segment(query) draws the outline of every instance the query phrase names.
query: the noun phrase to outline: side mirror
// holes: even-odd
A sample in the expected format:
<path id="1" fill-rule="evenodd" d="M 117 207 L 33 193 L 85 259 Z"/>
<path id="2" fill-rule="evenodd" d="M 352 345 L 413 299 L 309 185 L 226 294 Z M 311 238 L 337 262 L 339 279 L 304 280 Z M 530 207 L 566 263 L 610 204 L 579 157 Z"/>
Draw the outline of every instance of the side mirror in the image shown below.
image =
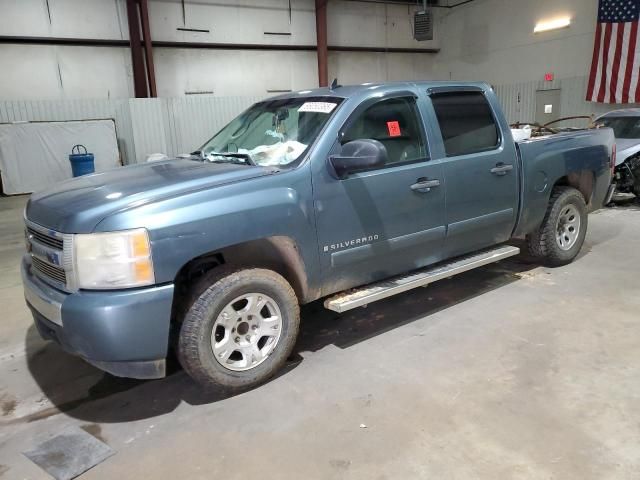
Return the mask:
<path id="1" fill-rule="evenodd" d="M 381 142 L 371 139 L 361 139 L 348 142 L 342 146 L 340 154 L 330 156 L 329 161 L 338 179 L 342 179 L 347 178 L 348 174 L 384 166 L 388 162 L 388 157 L 386 148 Z"/>

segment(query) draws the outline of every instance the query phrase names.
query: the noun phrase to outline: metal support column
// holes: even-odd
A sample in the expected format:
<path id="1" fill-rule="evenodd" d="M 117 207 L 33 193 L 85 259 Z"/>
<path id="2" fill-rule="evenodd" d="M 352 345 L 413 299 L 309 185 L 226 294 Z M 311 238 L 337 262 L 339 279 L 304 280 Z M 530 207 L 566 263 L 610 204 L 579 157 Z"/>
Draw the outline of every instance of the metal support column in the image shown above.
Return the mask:
<path id="1" fill-rule="evenodd" d="M 157 93 L 156 84 L 152 42 L 149 21 L 148 4 L 148 0 L 140 0 L 140 5 L 141 21 L 143 36 L 143 40 L 146 58 L 147 75 L 150 97 L 157 97 Z"/>
<path id="2" fill-rule="evenodd" d="M 148 97 L 147 79 L 145 72 L 145 65 L 140 34 L 140 21 L 137 0 L 127 0 L 127 14 L 130 40 L 129 41 L 131 50 L 133 71 L 134 89 L 135 96 L 138 98 L 144 98 Z"/>
<path id="3" fill-rule="evenodd" d="M 324 87 L 328 86 L 328 59 L 327 36 L 327 0 L 315 0 L 316 29 L 317 39 L 318 78 L 320 87 Z"/>

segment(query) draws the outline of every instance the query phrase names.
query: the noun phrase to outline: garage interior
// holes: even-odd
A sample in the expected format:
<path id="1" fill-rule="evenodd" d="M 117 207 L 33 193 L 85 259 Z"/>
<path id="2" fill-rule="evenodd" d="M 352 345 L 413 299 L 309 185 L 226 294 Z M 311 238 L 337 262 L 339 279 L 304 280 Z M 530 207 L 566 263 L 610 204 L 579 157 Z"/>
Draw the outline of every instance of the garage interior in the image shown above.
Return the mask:
<path id="1" fill-rule="evenodd" d="M 25 250 L 25 207 L 32 194 L 71 178 L 70 147 L 80 143 L 95 155 L 96 172 L 192 153 L 246 108 L 268 97 L 330 86 L 407 81 L 476 81 L 490 84 L 510 125 L 543 125 L 567 117 L 562 126 L 585 129 L 600 115 L 637 104 L 587 100 L 599 11 L 599 0 L 396 0 L 0 0 L 0 304 L 3 308 L 0 342 L 0 479 L 83 478 L 263 478 L 630 479 L 640 477 L 640 355 L 638 273 L 640 266 L 640 203 L 633 194 L 619 194 L 613 202 L 589 214 L 589 228 L 582 251 L 570 265 L 554 268 L 537 265 L 526 253 L 522 238 L 514 240 L 522 254 L 341 314 L 324 309 L 322 298 L 301 307 L 300 336 L 283 369 L 265 384 L 239 392 L 201 388 L 170 358 L 165 379 L 143 380 L 112 376 L 40 337 L 25 302 L 20 266 Z M 101 458 L 72 475 L 55 477 L 28 453 L 68 431 L 82 431 L 109 450 Z"/>

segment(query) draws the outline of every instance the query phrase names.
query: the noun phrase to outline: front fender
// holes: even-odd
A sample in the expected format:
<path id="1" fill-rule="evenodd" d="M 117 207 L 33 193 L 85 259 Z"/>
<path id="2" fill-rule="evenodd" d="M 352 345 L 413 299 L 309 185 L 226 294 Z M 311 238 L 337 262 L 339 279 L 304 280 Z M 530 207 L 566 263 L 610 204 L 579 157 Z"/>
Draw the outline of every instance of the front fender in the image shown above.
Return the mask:
<path id="1" fill-rule="evenodd" d="M 164 200 L 116 214 L 102 221 L 98 226 L 98 231 L 109 231 L 145 227 L 150 234 L 155 275 L 157 284 L 173 282 L 181 267 L 194 258 L 235 245 L 271 237 L 288 237 L 297 245 L 311 289 L 318 276 L 318 255 L 310 178 L 307 165 L 294 170 L 278 173 L 268 177 L 260 177 Z"/>

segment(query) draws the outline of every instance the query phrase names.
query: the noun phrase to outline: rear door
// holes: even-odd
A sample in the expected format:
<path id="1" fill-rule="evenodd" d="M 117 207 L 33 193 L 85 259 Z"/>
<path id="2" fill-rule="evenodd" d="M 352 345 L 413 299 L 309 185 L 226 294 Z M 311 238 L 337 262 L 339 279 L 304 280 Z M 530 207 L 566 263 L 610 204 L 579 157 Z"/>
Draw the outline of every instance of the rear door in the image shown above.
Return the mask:
<path id="1" fill-rule="evenodd" d="M 447 192 L 446 209 L 447 235 L 445 245 L 448 256 L 461 254 L 506 241 L 510 238 L 516 220 L 519 185 L 515 146 L 511 138 L 503 138 L 500 131 L 508 131 L 508 126 L 501 115 L 496 115 L 484 91 L 480 88 L 438 89 L 429 93 L 442 138 L 444 149 L 441 153 L 444 177 Z"/>
<path id="2" fill-rule="evenodd" d="M 314 163 L 313 180 L 314 199 L 320 259 L 324 282 L 324 295 L 417 268 L 441 259 L 445 227 L 445 194 L 441 164 L 430 160 L 426 134 L 418 100 L 412 92 L 403 92 L 366 100 L 355 109 L 341 127 L 330 154 L 339 153 L 342 144 L 359 139 L 375 139 L 384 144 L 388 153 L 388 163 L 378 169 L 350 174 L 346 179 L 337 179 L 329 172 L 327 156 Z"/>

